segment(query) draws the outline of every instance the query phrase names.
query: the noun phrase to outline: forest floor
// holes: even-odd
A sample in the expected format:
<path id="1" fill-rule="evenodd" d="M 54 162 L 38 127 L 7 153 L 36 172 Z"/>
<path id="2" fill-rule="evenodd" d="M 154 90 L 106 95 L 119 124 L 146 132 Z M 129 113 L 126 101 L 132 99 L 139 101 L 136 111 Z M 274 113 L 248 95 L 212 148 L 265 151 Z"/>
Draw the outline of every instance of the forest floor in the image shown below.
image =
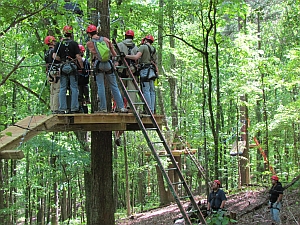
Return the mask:
<path id="1" fill-rule="evenodd" d="M 269 209 L 267 207 L 268 190 L 262 188 L 258 190 L 254 190 L 244 191 L 237 194 L 227 195 L 226 207 L 228 212 L 235 212 L 237 216 L 235 224 L 244 225 L 267 225 L 271 224 Z M 177 204 L 169 205 L 169 206 L 156 209 L 146 212 L 136 214 L 128 218 L 118 220 L 116 224 L 119 225 L 174 225 L 174 219 L 181 217 Z M 287 189 L 284 191 L 283 206 L 281 212 L 282 225 L 300 225 L 300 212 L 299 208 L 300 204 L 300 188 L 296 189 Z M 195 198 L 199 201 L 204 199 L 198 196 Z"/>

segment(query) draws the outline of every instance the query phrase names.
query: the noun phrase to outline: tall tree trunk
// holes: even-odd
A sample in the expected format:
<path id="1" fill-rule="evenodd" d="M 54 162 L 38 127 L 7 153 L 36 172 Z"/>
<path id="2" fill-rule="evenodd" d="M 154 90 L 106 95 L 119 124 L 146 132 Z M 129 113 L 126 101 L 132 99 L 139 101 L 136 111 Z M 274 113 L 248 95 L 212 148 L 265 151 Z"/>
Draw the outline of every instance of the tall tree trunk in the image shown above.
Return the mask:
<path id="1" fill-rule="evenodd" d="M 245 148 L 241 158 L 240 159 L 241 182 L 241 185 L 248 184 L 250 183 L 250 179 L 249 156 L 249 149 L 248 130 L 248 108 L 246 105 L 247 101 L 247 97 L 246 95 L 242 95 L 240 98 L 241 102 L 240 101 L 241 106 L 240 107 L 240 122 L 243 124 L 241 130 L 240 129 L 241 135 L 241 140 L 246 142 Z"/>
<path id="2" fill-rule="evenodd" d="M 124 151 L 124 157 L 125 173 L 125 180 L 126 196 L 126 201 L 127 215 L 128 217 L 131 213 L 130 198 L 129 178 L 128 169 L 127 149 L 125 144 L 123 147 Z M 125 134 L 124 137 L 125 139 Z"/>
<path id="3" fill-rule="evenodd" d="M 114 210 L 115 212 L 113 193 L 112 151 L 112 131 L 107 131 L 103 132 L 97 131 L 91 131 L 91 178 L 92 176 L 91 193 L 92 193 L 89 218 L 90 225 L 112 225 L 115 223 L 114 218 Z M 90 16 L 93 20 L 94 25 L 98 25 L 97 16 L 99 11 L 101 26 L 101 36 L 110 37 L 110 25 L 109 4 L 109 0 L 96 1 L 98 0 L 88 0 L 88 8 L 91 9 Z M 97 110 L 97 93 L 95 83 L 92 87 L 92 111 Z M 111 110 L 111 96 L 109 91 L 106 91 L 108 110 Z"/>
<path id="4" fill-rule="evenodd" d="M 219 138 L 219 134 L 221 130 L 221 104 L 220 85 L 220 77 L 219 58 L 219 44 L 217 41 L 217 21 L 216 17 L 217 11 L 217 1 L 214 1 L 213 6 L 213 14 L 212 18 L 213 26 L 213 37 L 215 49 L 215 62 L 216 90 L 216 137 L 218 142 L 214 144 L 218 146 L 217 150 L 215 147 L 215 157 L 217 156 L 219 152 L 222 154 L 222 150 L 220 152 L 221 146 L 219 146 L 220 141 Z M 222 163 L 218 158 L 217 161 L 219 165 Z M 220 174 L 216 173 L 218 179 L 219 179 L 219 175 Z"/>
<path id="5" fill-rule="evenodd" d="M 90 220 L 92 225 L 114 225 L 114 208 L 113 187 L 113 183 L 112 176 L 113 178 L 112 167 L 112 132 L 99 132 L 93 131 L 92 133 L 91 158 L 92 184 L 92 191 L 91 216 Z"/>
<path id="6" fill-rule="evenodd" d="M 52 189 L 50 193 L 50 200 L 49 198 L 50 203 L 51 221 L 51 225 L 58 225 L 58 199 L 59 201 L 58 193 L 57 174 L 56 172 L 57 168 L 56 163 L 57 157 L 58 156 L 53 153 L 50 156 L 50 165 L 52 170 L 51 173 L 53 179 L 52 180 Z M 53 147 L 55 135 L 53 133 L 52 140 L 52 148 L 55 148 Z"/>
<path id="7" fill-rule="evenodd" d="M 141 211 L 143 211 L 144 210 L 145 198 L 146 183 L 145 183 L 147 179 L 147 173 L 144 171 L 139 171 L 138 176 L 138 192 L 139 190 L 138 197 L 138 202 L 140 203 L 141 207 Z M 144 154 L 138 154 L 138 160 L 140 169 L 141 168 L 144 166 Z"/>
<path id="8" fill-rule="evenodd" d="M 3 161 L 4 160 L 0 159 L 0 208 L 1 212 L 5 207 L 4 202 L 4 193 L 5 195 L 4 188 L 4 179 L 3 168 L 4 164 L 3 166 Z M 5 217 L 4 213 L 1 213 L 0 216 L 0 221 L 3 221 L 4 225 L 5 223 Z"/>
<path id="9" fill-rule="evenodd" d="M 158 35 L 158 39 L 157 37 L 158 42 L 159 50 L 158 48 L 157 55 L 158 67 L 160 76 L 164 76 L 164 70 L 162 66 L 162 59 L 163 41 L 163 37 L 164 17 L 164 0 L 159 0 L 159 12 L 160 10 L 159 16 Z M 160 110 L 160 114 L 166 116 L 164 104 L 163 99 L 163 95 L 161 91 L 161 89 L 159 85 L 159 80 L 158 78 L 156 82 L 158 83 L 156 90 L 158 102 L 158 105 Z M 170 129 L 166 119 L 166 117 L 163 121 L 163 125 L 165 126 L 167 131 L 171 130 Z"/>
<path id="10" fill-rule="evenodd" d="M 30 200 L 31 196 L 31 188 L 30 184 L 31 184 L 29 174 L 30 163 L 29 156 L 29 152 L 27 149 L 26 158 L 26 167 L 25 171 L 26 181 L 26 185 L 25 200 L 26 198 L 25 207 L 25 224 L 28 225 L 26 224 L 30 223 L 30 218 L 29 218 L 31 214 L 31 204 Z"/>
<path id="11" fill-rule="evenodd" d="M 92 197 L 91 188 L 91 171 L 89 170 L 85 170 L 84 173 L 84 184 L 86 200 L 85 201 L 85 209 L 86 215 L 90 215 L 90 211 L 91 207 L 90 202 L 91 204 L 91 195 Z M 80 144 L 82 149 L 87 152 L 90 152 L 90 148 L 88 144 L 87 145 L 88 133 L 86 132 L 74 132 Z M 90 216 L 87 216 L 87 224 L 90 224 Z M 83 208 L 83 205 L 82 206 Z M 84 213 L 83 214 L 84 216 Z"/>
<path id="12" fill-rule="evenodd" d="M 205 30 L 204 45 L 204 55 L 206 71 L 208 75 L 208 105 L 210 117 L 210 125 L 213 136 L 214 144 L 214 173 L 215 179 L 219 177 L 219 135 L 218 129 L 219 129 L 218 119 L 216 119 L 214 110 L 213 93 L 214 95 L 213 78 L 213 74 L 210 63 L 209 52 L 209 44 L 210 36 L 211 32 L 214 32 L 214 28 L 216 24 L 215 25 L 213 19 L 215 12 L 215 8 L 214 1 L 210 0 L 207 15 L 209 21 L 209 25 L 207 26 Z M 217 107 L 217 116 L 218 114 L 218 104 Z M 204 23 L 202 26 L 205 27 Z"/>
<path id="13" fill-rule="evenodd" d="M 172 125 L 172 129 L 174 130 L 178 125 L 178 117 L 177 98 L 177 85 L 176 78 L 173 76 L 169 76 L 168 79 L 170 90 L 171 107 Z M 173 0 L 169 0 L 168 14 L 169 20 L 169 24 L 170 33 L 172 34 L 175 32 L 174 27 L 175 29 L 174 14 L 174 4 Z M 175 56 L 171 51 L 170 56 L 170 71 L 174 70 L 176 67 L 176 61 Z M 175 48 L 175 40 L 173 36 L 169 36 L 170 47 L 171 49 Z"/>
<path id="14" fill-rule="evenodd" d="M 268 120 L 267 103 L 267 99 L 265 86 L 264 82 L 264 78 L 265 74 L 263 73 L 261 73 L 261 81 L 263 97 L 263 119 L 265 126 L 265 133 L 263 141 L 263 148 L 266 156 L 269 160 L 268 140 Z M 269 169 L 269 162 L 268 160 L 266 164 L 265 162 L 265 171 Z"/>

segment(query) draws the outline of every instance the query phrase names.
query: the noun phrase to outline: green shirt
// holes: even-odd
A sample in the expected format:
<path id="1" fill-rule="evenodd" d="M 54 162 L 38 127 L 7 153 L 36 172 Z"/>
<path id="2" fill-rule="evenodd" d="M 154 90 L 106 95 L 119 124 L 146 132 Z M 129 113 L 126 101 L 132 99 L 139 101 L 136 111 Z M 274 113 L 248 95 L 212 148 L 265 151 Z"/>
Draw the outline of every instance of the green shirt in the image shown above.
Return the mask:
<path id="1" fill-rule="evenodd" d="M 141 59 L 140 57 L 139 63 L 144 64 L 142 63 L 146 64 L 150 64 L 151 62 L 151 56 L 147 45 L 146 44 L 139 46 L 138 52 L 141 52 L 142 54 Z M 154 53 L 153 57 L 155 64 L 157 59 L 156 53 Z M 155 48 L 154 47 L 150 45 L 150 47 L 152 51 L 153 52 Z"/>

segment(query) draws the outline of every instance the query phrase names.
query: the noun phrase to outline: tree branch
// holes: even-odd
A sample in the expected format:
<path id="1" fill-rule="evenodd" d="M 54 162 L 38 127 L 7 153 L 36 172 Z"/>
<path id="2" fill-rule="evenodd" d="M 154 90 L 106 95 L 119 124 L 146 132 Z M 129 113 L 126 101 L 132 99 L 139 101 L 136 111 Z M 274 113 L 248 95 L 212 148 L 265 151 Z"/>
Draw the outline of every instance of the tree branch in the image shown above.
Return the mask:
<path id="1" fill-rule="evenodd" d="M 204 55 L 206 54 L 208 53 L 206 53 L 202 50 L 189 43 L 185 40 L 184 39 L 179 37 L 175 35 L 170 34 L 166 34 L 166 36 L 173 37 L 179 40 L 180 40 L 190 47 Z"/>
<path id="2" fill-rule="evenodd" d="M 12 70 L 7 76 L 3 78 L 0 84 L 1 87 L 13 73 L 17 70 L 19 66 L 23 61 L 25 58 L 26 57 L 22 57 L 22 59 L 16 64 Z"/>
<path id="3" fill-rule="evenodd" d="M 296 183 L 300 178 L 300 174 L 292 180 L 292 182 L 283 187 L 284 190 L 290 187 Z"/>
<path id="4" fill-rule="evenodd" d="M 8 79 L 19 86 L 23 88 L 30 93 L 35 96 L 39 99 L 45 104 L 48 105 L 45 100 L 40 97 L 37 93 L 33 91 L 29 88 L 25 86 L 16 80 L 14 79 Z"/>
<path id="5" fill-rule="evenodd" d="M 25 16 L 19 18 L 17 21 L 16 17 L 11 23 L 4 31 L 0 32 L 0 37 L 4 35 L 6 33 L 13 27 L 17 24 L 35 15 L 43 10 L 52 4 L 53 3 L 48 3 L 48 4 L 44 6 L 40 9 L 36 11 L 32 12 L 29 14 Z"/>

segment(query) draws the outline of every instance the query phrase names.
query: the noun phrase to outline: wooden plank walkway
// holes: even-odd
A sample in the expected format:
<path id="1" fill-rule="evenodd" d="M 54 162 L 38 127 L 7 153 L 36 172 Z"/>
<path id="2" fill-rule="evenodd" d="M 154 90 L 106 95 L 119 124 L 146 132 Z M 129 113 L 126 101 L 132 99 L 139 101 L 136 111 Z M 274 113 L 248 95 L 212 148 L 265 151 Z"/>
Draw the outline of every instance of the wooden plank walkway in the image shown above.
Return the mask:
<path id="1" fill-rule="evenodd" d="M 45 115 L 29 116 L 0 132 L 0 158 L 10 159 L 11 158 L 16 159 L 24 157 L 24 154 L 18 150 L 13 150 L 18 148 L 20 144 L 30 139 L 43 131 L 52 132 L 84 131 L 113 131 L 120 130 L 125 131 L 140 130 L 133 113 L 104 113 L 102 114 L 69 114 Z M 148 117 L 141 118 L 146 126 L 151 127 L 152 123 Z M 155 117 L 160 127 L 162 124 L 163 116 L 155 116 Z"/>

